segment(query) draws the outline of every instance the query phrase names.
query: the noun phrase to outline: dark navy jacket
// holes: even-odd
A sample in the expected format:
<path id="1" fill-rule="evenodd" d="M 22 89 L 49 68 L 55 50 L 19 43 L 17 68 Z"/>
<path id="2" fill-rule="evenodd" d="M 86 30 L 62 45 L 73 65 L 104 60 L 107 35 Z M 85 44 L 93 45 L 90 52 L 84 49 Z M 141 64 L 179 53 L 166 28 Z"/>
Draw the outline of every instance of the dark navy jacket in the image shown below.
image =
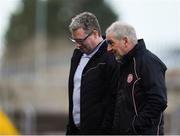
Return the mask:
<path id="1" fill-rule="evenodd" d="M 81 134 L 106 134 L 110 133 L 110 129 L 112 128 L 113 114 L 113 104 L 115 88 L 113 83 L 112 76 L 115 71 L 114 68 L 115 59 L 114 55 L 108 53 L 107 50 L 107 45 L 105 41 L 104 42 L 99 49 L 89 61 L 85 67 L 82 73 L 81 85 L 80 90 L 80 130 Z M 74 124 L 72 112 L 73 108 L 73 80 L 76 69 L 80 61 L 82 54 L 80 50 L 79 49 L 75 49 L 71 61 L 71 65 L 69 79 L 69 120 L 67 130 L 67 134 L 74 134 Z"/>
<path id="2" fill-rule="evenodd" d="M 115 113 L 113 126 L 113 130 L 114 134 L 163 134 L 163 112 L 167 106 L 167 98 L 165 82 L 165 75 L 166 67 L 160 59 L 148 50 L 146 49 L 144 41 L 142 40 L 138 40 L 138 44 L 126 55 L 122 59 L 120 62 L 121 68 L 119 71 L 119 85 L 117 93 Z"/>

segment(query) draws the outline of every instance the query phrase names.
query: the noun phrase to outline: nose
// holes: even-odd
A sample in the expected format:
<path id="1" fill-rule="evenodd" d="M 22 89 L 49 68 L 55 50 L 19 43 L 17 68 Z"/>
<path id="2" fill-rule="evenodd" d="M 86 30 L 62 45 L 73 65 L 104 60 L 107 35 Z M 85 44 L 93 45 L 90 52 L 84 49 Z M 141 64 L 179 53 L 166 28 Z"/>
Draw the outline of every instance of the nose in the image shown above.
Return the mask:
<path id="1" fill-rule="evenodd" d="M 81 45 L 77 43 L 75 43 L 75 47 L 78 48 L 80 48 Z"/>

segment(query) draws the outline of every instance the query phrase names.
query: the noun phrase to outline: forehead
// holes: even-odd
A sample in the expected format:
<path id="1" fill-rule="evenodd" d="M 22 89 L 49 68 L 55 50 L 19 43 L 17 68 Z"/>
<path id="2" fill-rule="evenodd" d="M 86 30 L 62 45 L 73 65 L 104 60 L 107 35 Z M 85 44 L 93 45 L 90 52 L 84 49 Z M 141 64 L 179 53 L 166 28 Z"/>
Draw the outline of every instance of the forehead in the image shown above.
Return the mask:
<path id="1" fill-rule="evenodd" d="M 115 39 L 115 36 L 113 32 L 110 32 L 106 34 L 106 39 L 111 40 Z"/>
<path id="2" fill-rule="evenodd" d="M 84 32 L 83 28 L 79 28 L 75 30 L 72 32 L 73 37 L 74 36 L 84 35 L 85 31 Z"/>

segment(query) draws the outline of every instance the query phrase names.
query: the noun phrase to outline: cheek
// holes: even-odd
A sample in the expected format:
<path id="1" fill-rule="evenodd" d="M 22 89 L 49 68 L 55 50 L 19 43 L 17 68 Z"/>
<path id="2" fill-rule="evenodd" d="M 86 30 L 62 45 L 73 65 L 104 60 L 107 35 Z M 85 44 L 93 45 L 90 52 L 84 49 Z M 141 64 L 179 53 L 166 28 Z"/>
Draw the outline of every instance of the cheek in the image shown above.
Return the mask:
<path id="1" fill-rule="evenodd" d="M 123 52 L 123 48 L 120 46 L 121 47 L 117 46 L 116 45 L 115 49 L 118 54 L 122 55 Z"/>
<path id="2" fill-rule="evenodd" d="M 91 49 L 95 48 L 94 47 L 94 43 L 91 41 L 87 41 L 86 48 Z"/>
<path id="3" fill-rule="evenodd" d="M 115 44 L 114 49 L 118 51 L 121 50 L 121 46 L 120 48 L 117 44 L 116 46 Z"/>

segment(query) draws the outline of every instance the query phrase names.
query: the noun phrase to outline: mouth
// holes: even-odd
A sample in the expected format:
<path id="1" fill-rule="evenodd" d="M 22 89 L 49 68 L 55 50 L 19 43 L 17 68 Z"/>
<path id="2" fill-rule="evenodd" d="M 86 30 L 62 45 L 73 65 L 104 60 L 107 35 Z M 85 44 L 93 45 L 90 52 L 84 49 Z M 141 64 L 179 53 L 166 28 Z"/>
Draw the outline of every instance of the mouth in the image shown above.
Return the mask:
<path id="1" fill-rule="evenodd" d="M 116 52 L 113 50 L 111 50 L 107 52 L 114 54 L 115 56 Z"/>

